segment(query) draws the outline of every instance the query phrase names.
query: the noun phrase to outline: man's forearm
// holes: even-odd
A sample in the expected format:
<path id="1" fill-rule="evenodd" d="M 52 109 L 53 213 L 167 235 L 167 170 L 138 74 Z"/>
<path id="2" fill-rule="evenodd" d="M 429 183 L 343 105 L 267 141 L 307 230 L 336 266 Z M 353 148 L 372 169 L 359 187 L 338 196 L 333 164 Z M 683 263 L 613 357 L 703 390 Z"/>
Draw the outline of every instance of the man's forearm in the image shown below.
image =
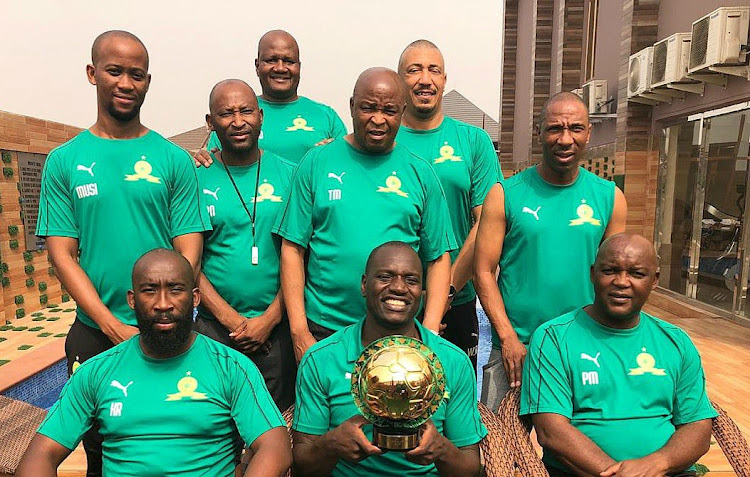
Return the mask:
<path id="1" fill-rule="evenodd" d="M 326 445 L 327 433 L 312 440 L 309 440 L 299 445 L 296 440 L 293 449 L 293 457 L 294 475 L 301 477 L 320 477 L 330 475 L 332 471 L 337 464 L 339 459 L 333 453 L 328 450 Z"/>
<path id="2" fill-rule="evenodd" d="M 271 442 L 269 438 L 264 445 L 251 448 L 253 455 L 244 473 L 245 477 L 263 476 L 276 477 L 280 477 L 285 476 L 292 464 L 287 431 L 286 428 L 276 428 L 268 432 L 273 432 L 279 434 L 283 430 L 283 440 L 280 442 Z"/>
<path id="3" fill-rule="evenodd" d="M 216 319 L 224 328 L 231 332 L 237 328 L 242 322 L 237 319 L 239 316 L 234 308 L 219 294 L 205 275 L 201 271 L 198 276 L 198 284 L 201 295 L 201 306 L 205 307 Z"/>
<path id="4" fill-rule="evenodd" d="M 273 322 L 274 326 L 281 322 L 283 314 L 284 306 L 283 293 L 281 287 L 274 298 L 265 311 L 264 314 Z"/>
<path id="5" fill-rule="evenodd" d="M 78 262 L 72 256 L 65 254 L 53 255 L 52 261 L 55 268 L 57 277 L 65 289 L 75 301 L 77 306 L 102 329 L 106 329 L 115 322 L 119 322 L 118 318 L 114 316 L 101 299 L 98 293 L 90 279 Z"/>
<path id="6" fill-rule="evenodd" d="M 202 233 L 195 232 L 182 235 L 172 238 L 173 249 L 183 255 L 190 263 L 193 269 L 194 277 L 197 278 L 201 268 L 201 264 L 203 244 L 203 237 Z"/>
<path id="7" fill-rule="evenodd" d="M 691 466 L 703 455 L 708 451 L 710 444 L 710 440 L 712 424 L 711 419 L 705 419 L 698 421 L 686 424 L 678 428 L 663 447 L 651 455 L 656 459 L 664 463 L 663 470 L 668 473 L 681 471 Z"/>
<path id="8" fill-rule="evenodd" d="M 451 283 L 457 290 L 461 290 L 466 286 L 467 282 L 473 278 L 474 247 L 478 225 L 478 221 L 472 227 L 464 242 L 462 247 L 455 261 L 451 267 Z"/>
<path id="9" fill-rule="evenodd" d="M 281 262 L 281 287 L 292 333 L 309 332 L 304 305 L 304 289 L 305 281 L 304 258 L 304 249 L 297 245 L 285 240 L 282 245 Z"/>
<path id="10" fill-rule="evenodd" d="M 599 473 L 617 462 L 609 456 L 590 439 L 568 422 L 558 422 L 541 424 L 535 417 L 534 423 L 540 445 L 547 451 L 551 452 L 556 458 L 580 476 L 592 476 L 599 477 Z"/>
<path id="11" fill-rule="evenodd" d="M 489 320 L 499 337 L 501 342 L 512 337 L 518 337 L 510 322 L 504 307 L 504 303 L 496 281 L 494 271 L 477 270 L 474 283 L 479 300 Z"/>
<path id="12" fill-rule="evenodd" d="M 440 325 L 448 298 L 450 283 L 450 255 L 446 252 L 436 259 L 427 265 L 426 291 L 426 299 L 424 317 L 423 323 L 425 327 L 435 331 L 439 330 Z"/>
<path id="13" fill-rule="evenodd" d="M 453 448 L 440 459 L 435 462 L 438 472 L 441 477 L 465 477 L 480 476 L 482 468 L 479 452 L 477 446 L 470 446 L 460 449 L 451 443 Z"/>

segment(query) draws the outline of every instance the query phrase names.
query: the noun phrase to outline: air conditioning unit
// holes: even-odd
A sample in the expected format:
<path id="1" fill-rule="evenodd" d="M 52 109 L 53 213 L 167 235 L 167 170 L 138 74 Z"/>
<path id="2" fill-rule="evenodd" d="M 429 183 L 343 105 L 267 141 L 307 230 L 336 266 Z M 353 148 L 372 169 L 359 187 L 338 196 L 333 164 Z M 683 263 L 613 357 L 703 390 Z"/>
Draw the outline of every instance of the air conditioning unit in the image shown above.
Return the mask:
<path id="1" fill-rule="evenodd" d="M 589 114 L 607 113 L 607 80 L 592 80 L 582 85 L 582 100 L 587 105 Z"/>
<path id="2" fill-rule="evenodd" d="M 581 98 L 583 98 L 583 90 L 582 88 L 578 88 L 571 91 L 574 95 L 575 94 Z"/>
<path id="3" fill-rule="evenodd" d="M 741 6 L 737 7 L 721 7 L 700 19 L 692 23 L 691 43 L 689 67 L 689 74 L 714 66 L 722 66 L 745 65 L 747 58 L 747 50 L 742 48 L 748 44 L 748 30 L 750 23 L 750 6 Z"/>
<path id="4" fill-rule="evenodd" d="M 629 67 L 628 94 L 628 98 L 636 97 L 648 91 L 651 86 L 651 82 L 653 62 L 653 51 L 654 47 L 650 46 L 642 50 L 635 54 L 630 56 Z"/>
<path id="5" fill-rule="evenodd" d="M 676 83 L 693 82 L 687 75 L 690 54 L 691 38 L 691 33 L 676 33 L 665 39 L 654 44 L 653 51 L 653 62 L 651 87 L 655 88 L 669 84 Z"/>

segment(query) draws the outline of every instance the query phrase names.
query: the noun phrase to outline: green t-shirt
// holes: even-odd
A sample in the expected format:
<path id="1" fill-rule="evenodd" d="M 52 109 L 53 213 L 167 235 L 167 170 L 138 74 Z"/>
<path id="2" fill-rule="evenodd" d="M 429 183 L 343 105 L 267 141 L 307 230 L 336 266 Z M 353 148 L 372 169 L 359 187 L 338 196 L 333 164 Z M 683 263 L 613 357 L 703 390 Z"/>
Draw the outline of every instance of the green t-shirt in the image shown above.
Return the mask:
<path id="1" fill-rule="evenodd" d="M 705 379 L 699 354 L 687 334 L 678 327 L 641 312 L 639 324 L 632 329 L 620 330 L 606 327 L 593 320 L 581 307 L 544 324 L 534 333 L 524 367 L 520 408 L 521 415 L 541 413 L 560 414 L 616 461 L 643 457 L 663 447 L 675 431 L 675 426 L 717 416 L 706 395 Z M 543 460 L 551 466 L 566 468 L 546 452 Z"/>
<path id="2" fill-rule="evenodd" d="M 292 428 L 300 432 L 315 435 L 322 435 L 359 413 L 351 393 L 351 376 L 356 360 L 364 349 L 362 342 L 363 319 L 356 323 L 313 345 L 305 354 L 298 369 L 295 413 Z M 438 431 L 459 448 L 478 443 L 487 433 L 478 413 L 475 374 L 467 355 L 454 345 L 430 332 L 415 322 L 423 342 L 435 352 L 444 367 L 446 382 L 446 398 L 431 418 Z M 401 452 L 388 452 L 378 456 L 371 456 L 357 463 L 340 460 L 331 476 L 438 476 L 435 465 L 424 466 L 408 462 Z M 368 439 L 372 440 L 372 425 L 364 425 L 363 430 Z"/>
<path id="3" fill-rule="evenodd" d="M 456 248 L 451 228 L 444 194 L 432 166 L 399 145 L 386 154 L 365 154 L 355 149 L 344 139 L 311 150 L 300 163 L 293 178 L 284 213 L 279 216 L 273 232 L 309 250 L 305 290 L 305 307 L 308 319 L 334 331 L 356 322 L 356 317 L 365 315 L 365 300 L 361 295 L 360 283 L 368 256 L 374 248 L 386 242 L 396 240 L 410 244 L 419 254 L 425 264 Z"/>
<path id="4" fill-rule="evenodd" d="M 347 134 L 346 127 L 338 115 L 331 107 L 301 96 L 297 100 L 287 103 L 279 103 L 266 101 L 259 97 L 258 102 L 264 113 L 262 129 L 259 141 L 259 148 L 273 152 L 295 164 L 299 163 L 303 156 L 316 144 L 325 139 L 342 137 Z M 207 146 L 209 150 L 222 147 L 214 131 L 212 132 Z"/>
<path id="5" fill-rule="evenodd" d="M 255 241 L 258 251 L 258 265 L 252 265 L 252 246 L 251 220 L 243 206 L 223 164 L 215 161 L 209 168 L 198 168 L 198 178 L 202 195 L 213 229 L 204 240 L 203 259 L 203 272 L 219 294 L 242 316 L 254 317 L 263 313 L 273 301 L 280 287 L 279 274 L 280 240 L 271 232 L 277 216 L 283 207 L 294 168 L 293 164 L 270 152 L 264 151 L 260 160 L 260 173 L 258 177 L 258 162 L 249 166 L 227 166 L 251 215 L 257 196 Z M 199 311 L 204 318 L 215 319 L 208 310 L 199 305 Z M 257 195 L 255 188 L 257 179 L 259 184 Z"/>
<path id="6" fill-rule="evenodd" d="M 237 434 L 249 445 L 266 431 L 285 424 L 266 388 L 263 378 L 251 360 L 242 354 L 201 335 L 197 335 L 188 351 L 174 358 L 159 360 L 147 357 L 142 350 L 137 336 L 88 360 L 79 367 L 65 386 L 59 399 L 42 422 L 38 432 L 52 439 L 68 449 L 73 450 L 94 422 L 98 423 L 103 441 L 103 475 L 136 476 L 195 475 L 234 476 L 234 444 Z"/>
<path id="7" fill-rule="evenodd" d="M 43 237 L 58 236 L 78 239 L 80 254 L 79 263 L 92 282 L 103 302 L 118 319 L 129 325 L 136 325 L 136 319 L 126 300 L 126 292 L 131 286 L 131 273 L 134 262 L 144 253 L 155 248 L 172 248 L 172 239 L 181 235 L 210 230 L 209 219 L 201 205 L 194 163 L 188 153 L 153 131 L 139 138 L 124 140 L 103 139 L 86 130 L 54 150 L 47 157 L 42 176 L 39 212 L 36 234 Z M 79 307 L 76 316 L 87 326 L 99 328 Z"/>
<path id="8" fill-rule="evenodd" d="M 503 185 L 505 196 L 506 233 L 503 244 L 498 283 L 508 317 L 521 341 L 527 345 L 533 332 L 544 322 L 576 308 L 593 302 L 593 289 L 588 275 L 610 219 L 614 204 L 615 184 L 580 168 L 576 182 L 566 186 L 558 186 L 547 183 L 539 175 L 536 167 L 531 167 L 505 181 Z M 493 327 L 493 347 L 500 349 L 499 339 Z"/>
<path id="9" fill-rule="evenodd" d="M 418 130 L 401 126 L 396 140 L 419 156 L 431 162 L 445 192 L 453 230 L 459 248 L 451 252 L 451 261 L 454 262 L 473 224 L 472 209 L 483 204 L 485 198 L 491 187 L 502 179 L 498 158 L 490 138 L 486 132 L 476 127 L 446 116 L 439 127 L 429 130 Z M 453 300 L 453 305 L 461 305 L 474 299 L 477 295 L 470 280 Z"/>

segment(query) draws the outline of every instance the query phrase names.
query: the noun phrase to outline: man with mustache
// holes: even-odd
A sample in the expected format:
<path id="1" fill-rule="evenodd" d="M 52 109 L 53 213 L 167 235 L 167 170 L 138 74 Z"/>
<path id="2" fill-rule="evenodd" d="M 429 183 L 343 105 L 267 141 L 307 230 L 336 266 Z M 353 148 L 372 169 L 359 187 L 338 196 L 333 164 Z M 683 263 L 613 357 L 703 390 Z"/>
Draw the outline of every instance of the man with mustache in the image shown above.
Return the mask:
<path id="1" fill-rule="evenodd" d="M 706 395 L 705 377 L 698 352 L 686 333 L 678 327 L 641 311 L 650 293 L 658 284 L 659 271 L 653 244 L 639 235 L 617 234 L 604 241 L 590 270 L 595 296 L 593 303 L 576 309 L 540 326 L 532 336 L 524 371 L 520 411 L 522 415 L 531 415 L 539 441 L 544 449 L 544 461 L 552 477 L 566 477 L 577 475 L 609 477 L 648 476 L 695 476 L 691 466 L 708 450 L 712 426 L 711 419 L 717 416 Z"/>
<path id="2" fill-rule="evenodd" d="M 198 169 L 199 183 L 209 213 L 212 229 L 205 237 L 202 270 L 199 281 L 202 298 L 195 325 L 197 331 L 246 353 L 259 368 L 279 409 L 284 410 L 293 404 L 296 367 L 287 320 L 284 315 L 279 275 L 280 240 L 270 232 L 278 214 L 283 208 L 294 165 L 269 151 L 258 149 L 258 138 L 264 118 L 253 89 L 242 80 L 230 79 L 218 83 L 211 91 L 206 119 L 208 125 L 216 134 L 223 146 L 221 160 L 208 167 Z"/>
<path id="3" fill-rule="evenodd" d="M 624 195 L 614 184 L 580 168 L 579 163 L 585 156 L 591 133 L 587 107 L 576 94 L 565 92 L 552 96 L 545 104 L 539 118 L 539 138 L 542 148 L 542 162 L 492 187 L 486 198 L 475 244 L 475 284 L 480 301 L 493 327 L 493 348 L 483 372 L 482 402 L 492 409 L 497 409 L 508 388 L 520 386 L 524 359 L 530 336 L 542 323 L 593 301 L 593 292 L 586 276 L 601 241 L 608 236 L 624 231 L 627 208 Z M 498 264 L 501 270 L 496 278 Z"/>
<path id="4" fill-rule="evenodd" d="M 441 320 L 445 327 L 442 336 L 464 350 L 476 368 L 478 345 L 478 320 L 476 312 L 476 295 L 472 282 L 475 238 L 484 200 L 491 187 L 502 179 L 497 156 L 490 138 L 485 131 L 444 115 L 442 109 L 442 98 L 447 78 L 443 57 L 438 47 L 428 40 L 417 40 L 406 46 L 399 60 L 398 71 L 407 87 L 407 104 L 397 140 L 419 156 L 431 162 L 445 191 L 453 230 L 460 249 L 451 252 L 451 285 L 450 294 L 451 308 Z"/>
<path id="5" fill-rule="evenodd" d="M 202 232 L 211 228 L 200 201 L 196 175 L 190 155 L 141 123 L 140 111 L 151 81 L 148 52 L 142 42 L 131 33 L 117 30 L 101 33 L 92 45 L 92 63 L 86 67 L 88 81 L 97 88 L 97 119 L 95 124 L 49 154 L 42 175 L 37 235 L 46 237 L 49 256 L 61 283 L 78 305 L 76 319 L 68 334 L 65 345 L 69 374 L 81 363 L 137 333 L 136 318 L 125 299 L 130 280 L 129 273 L 136 259 L 146 251 L 159 247 L 174 248 L 188 259 L 197 273 L 201 261 Z M 95 425 L 84 439 L 88 465 L 87 476 L 95 476 L 101 474 L 101 443 Z"/>
<path id="6" fill-rule="evenodd" d="M 331 107 L 302 96 L 298 95 L 301 66 L 298 44 L 292 35 L 282 30 L 273 30 L 264 34 L 259 41 L 257 57 L 255 61 L 256 72 L 261 84 L 262 93 L 258 100 L 260 108 L 264 111 L 263 131 L 259 139 L 261 148 L 272 152 L 296 164 L 314 146 L 324 144 L 347 133 L 345 125 L 337 114 Z M 211 133 L 207 150 L 221 149 L 222 145 L 215 134 Z M 210 155 L 204 150 L 199 153 L 196 159 L 204 165 L 210 164 L 211 160 Z"/>
<path id="7" fill-rule="evenodd" d="M 273 231 L 282 237 L 281 256 L 281 281 L 297 361 L 315 342 L 356 321 L 365 311 L 365 304 L 360 295 L 357 277 L 366 262 L 368 251 L 387 240 L 404 241 L 418 251 L 427 270 L 424 320 L 436 333 L 447 302 L 450 276 L 450 251 L 456 248 L 443 192 L 432 166 L 395 142 L 405 105 L 402 80 L 394 71 L 384 68 L 369 68 L 358 77 L 350 103 L 354 132 L 337 141 L 310 151 L 299 165 L 295 173 L 284 212 L 280 216 Z"/>
<path id="8" fill-rule="evenodd" d="M 55 476 L 57 467 L 76 447 L 85 431 L 95 422 L 99 423 L 103 440 L 103 472 L 108 475 L 205 475 L 231 477 L 235 473 L 235 440 L 238 433 L 254 453 L 244 475 L 282 476 L 292 464 L 288 433 L 256 367 L 242 354 L 192 331 L 192 309 L 201 301 L 190 263 L 177 252 L 156 248 L 138 259 L 132 271 L 132 288 L 126 298 L 135 312 L 140 334 L 82 364 L 63 389 L 60 398 L 47 415 L 21 461 L 16 474 L 22 477 Z"/>
<path id="9" fill-rule="evenodd" d="M 301 362 L 297 384 L 298 388 L 293 427 L 295 473 L 300 476 L 455 476 L 468 477 L 480 475 L 481 467 L 478 444 L 487 432 L 479 418 L 474 372 L 465 353 L 444 339 L 434 335 L 414 319 L 421 298 L 423 266 L 417 254 L 407 243 L 395 241 L 377 246 L 368 257 L 360 283 L 360 293 L 366 301 L 365 317 L 311 347 Z M 429 420 L 422 426 L 419 446 L 407 452 L 383 451 L 372 444 L 372 425 L 359 413 L 352 396 L 350 374 L 357 359 L 367 345 L 378 339 L 394 335 L 402 335 L 419 339 L 437 355 L 445 370 L 447 396 Z"/>

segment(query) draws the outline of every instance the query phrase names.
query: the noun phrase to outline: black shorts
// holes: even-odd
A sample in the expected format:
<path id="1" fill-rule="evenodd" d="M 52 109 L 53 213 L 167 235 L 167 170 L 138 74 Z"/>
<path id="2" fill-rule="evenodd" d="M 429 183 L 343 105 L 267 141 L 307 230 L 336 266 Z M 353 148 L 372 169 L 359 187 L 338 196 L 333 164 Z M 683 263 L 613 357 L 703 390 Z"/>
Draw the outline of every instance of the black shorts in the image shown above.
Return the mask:
<path id="1" fill-rule="evenodd" d="M 476 312 L 476 298 L 464 304 L 452 306 L 442 319 L 442 323 L 447 325 L 443 333 L 442 337 L 462 349 L 469 357 L 475 370 L 477 365 L 477 357 L 479 337 L 478 336 L 479 332 L 478 319 Z"/>
<path id="2" fill-rule="evenodd" d="M 65 352 L 67 360 L 68 374 L 71 375 L 73 366 L 77 361 L 80 365 L 87 360 L 113 347 L 113 342 L 99 329 L 86 325 L 76 318 L 68 333 L 65 344 Z"/>
<path id="3" fill-rule="evenodd" d="M 267 387 L 281 413 L 294 403 L 295 397 L 295 383 L 297 367 L 290 334 L 288 321 L 284 318 L 272 331 L 269 337 L 271 348 L 269 352 L 258 351 L 246 355 L 255 363 L 263 376 Z M 198 314 L 194 327 L 195 331 L 230 347 L 234 347 L 233 342 L 229 337 L 229 331 L 216 320 L 207 319 Z"/>
<path id="4" fill-rule="evenodd" d="M 335 333 L 335 330 L 330 329 L 317 324 L 313 322 L 308 319 L 307 323 L 310 331 L 313 336 L 316 340 L 316 341 L 320 341 L 330 336 Z"/>

